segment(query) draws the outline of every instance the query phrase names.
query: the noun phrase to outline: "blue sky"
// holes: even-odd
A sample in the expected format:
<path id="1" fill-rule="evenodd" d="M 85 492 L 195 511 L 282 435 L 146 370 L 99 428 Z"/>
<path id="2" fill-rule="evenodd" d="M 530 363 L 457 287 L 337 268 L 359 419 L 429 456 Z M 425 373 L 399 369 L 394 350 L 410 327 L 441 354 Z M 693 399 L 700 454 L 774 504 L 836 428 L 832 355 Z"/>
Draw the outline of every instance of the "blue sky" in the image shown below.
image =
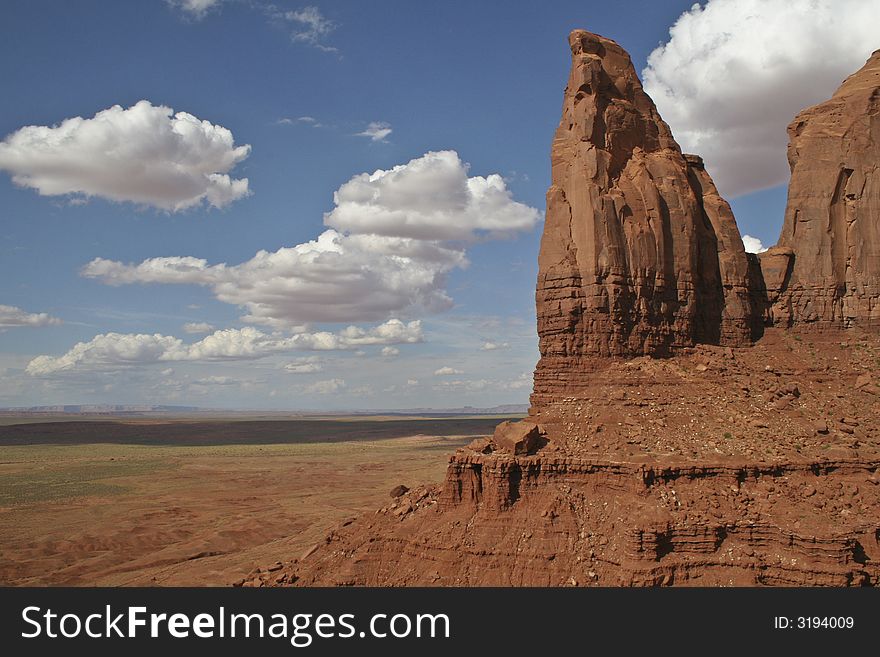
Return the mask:
<path id="1" fill-rule="evenodd" d="M 743 89 L 737 77 L 715 79 L 743 49 L 736 39 L 760 39 L 749 26 L 725 18 L 732 0 L 716 0 L 689 12 L 691 2 L 274 2 L 223 0 L 61 3 L 33 1 L 7 2 L 0 30 L 0 137 L 0 318 L 0 406 L 76 403 L 192 404 L 211 407 L 317 409 L 477 406 L 527 402 L 536 355 L 534 287 L 545 190 L 549 183 L 549 148 L 570 63 L 566 34 L 579 26 L 613 38 L 627 48 L 640 72 L 651 62 L 658 105 L 676 133 L 708 148 L 707 166 L 731 201 L 742 231 L 771 246 L 777 238 L 784 210 L 784 127 L 797 109 L 823 98 L 870 53 L 870 36 L 839 43 L 840 57 L 789 84 L 793 70 L 753 55 L 746 65 L 767 73 L 753 93 L 790 84 L 784 101 L 751 119 L 771 136 L 769 154 L 726 161 L 736 147 L 712 149 L 728 140 L 742 146 L 735 121 L 718 123 L 726 85 Z M 335 264 L 317 266 L 305 255 L 279 251 L 317 239 L 328 227 L 338 233 L 345 263 L 358 262 L 369 275 L 351 283 Z M 821 12 L 801 12 L 793 30 L 825 29 Z M 176 147 L 180 126 L 207 133 Z M 730 34 L 732 56 L 716 45 L 721 23 Z M 64 140 L 56 127 L 74 116 L 91 122 L 84 127 L 68 124 Z M 268 266 L 251 261 L 259 251 L 278 253 Z M 295 290 L 285 283 L 286 267 L 297 267 Z M 798 56 L 798 39 L 776 39 Z M 401 248 L 406 240 L 406 264 L 388 250 Z M 173 257 L 204 259 L 201 265 L 166 260 Z M 775 17 L 793 3 L 771 3 Z M 466 207 L 454 199 L 472 193 Z M 136 265 L 158 257 L 150 269 Z M 213 342 L 195 345 L 220 330 Z M 191 118 L 174 124 L 176 112 Z"/>

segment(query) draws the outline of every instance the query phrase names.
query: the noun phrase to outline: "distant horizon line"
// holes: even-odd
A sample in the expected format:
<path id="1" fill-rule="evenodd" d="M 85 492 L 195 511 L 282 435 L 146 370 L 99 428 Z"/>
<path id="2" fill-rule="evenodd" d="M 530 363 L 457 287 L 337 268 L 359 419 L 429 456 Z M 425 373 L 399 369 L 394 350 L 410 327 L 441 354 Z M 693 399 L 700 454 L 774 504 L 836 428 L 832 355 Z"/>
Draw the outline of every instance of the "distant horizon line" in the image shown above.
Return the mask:
<path id="1" fill-rule="evenodd" d="M 0 413 L 45 414 L 68 414 L 72 415 L 93 413 L 110 414 L 115 413 L 140 414 L 155 413 L 227 413 L 232 414 L 255 413 L 325 415 L 367 414 L 444 413 L 466 413 L 483 414 L 528 412 L 529 403 L 511 403 L 480 407 L 473 406 L 445 407 L 368 408 L 311 409 L 305 408 L 297 409 L 275 408 L 262 409 L 258 408 L 241 408 L 205 407 L 186 405 L 144 404 L 58 404 L 0 407 Z"/>

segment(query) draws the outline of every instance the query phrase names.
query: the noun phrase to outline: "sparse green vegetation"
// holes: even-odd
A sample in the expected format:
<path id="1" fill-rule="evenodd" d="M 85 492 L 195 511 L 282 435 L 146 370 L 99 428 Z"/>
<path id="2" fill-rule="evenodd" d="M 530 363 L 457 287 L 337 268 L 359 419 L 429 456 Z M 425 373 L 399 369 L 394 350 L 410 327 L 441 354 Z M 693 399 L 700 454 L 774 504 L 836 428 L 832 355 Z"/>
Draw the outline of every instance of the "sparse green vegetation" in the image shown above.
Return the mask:
<path id="1" fill-rule="evenodd" d="M 40 464 L 35 468 L 8 472 L 8 462 L 0 472 L 0 507 L 40 502 L 56 501 L 94 495 L 114 495 L 130 490 L 130 486 L 112 480 L 118 480 L 151 473 L 160 468 L 174 467 L 172 463 L 163 463 L 153 459 L 143 460 L 96 461 L 83 460 L 71 463 L 55 454 L 50 458 L 40 459 L 38 454 L 30 454 L 32 461 Z M 40 451 L 41 447 L 32 447 L 32 451 Z"/>

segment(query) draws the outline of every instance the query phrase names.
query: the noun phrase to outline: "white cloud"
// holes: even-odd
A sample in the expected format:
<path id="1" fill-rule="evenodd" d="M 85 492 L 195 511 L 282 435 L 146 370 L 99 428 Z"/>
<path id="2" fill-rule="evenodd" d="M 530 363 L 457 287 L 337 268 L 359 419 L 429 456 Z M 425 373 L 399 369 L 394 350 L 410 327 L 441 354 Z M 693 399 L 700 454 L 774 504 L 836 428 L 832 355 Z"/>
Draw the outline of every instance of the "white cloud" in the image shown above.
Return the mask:
<path id="1" fill-rule="evenodd" d="M 162 360 L 195 360 L 202 361 L 248 359 L 256 359 L 270 354 L 289 350 L 294 347 L 289 338 L 283 338 L 273 335 L 268 335 L 252 327 L 247 327 L 240 329 L 225 329 L 216 331 L 212 334 L 193 344 L 180 347 L 163 354 Z"/>
<path id="2" fill-rule="evenodd" d="M 84 277 L 101 279 L 105 284 L 156 283 L 196 284 L 210 287 L 220 301 L 247 308 L 244 321 L 278 327 L 292 326 L 313 322 L 375 321 L 407 310 L 440 311 L 452 305 L 445 291 L 445 277 L 448 272 L 467 263 L 464 252 L 436 244 L 366 235 L 345 235 L 335 230 L 326 230 L 315 240 L 273 252 L 261 251 L 250 260 L 238 265 L 208 265 L 207 261 L 191 257 L 172 257 L 152 258 L 135 265 L 97 258 L 83 268 Z"/>
<path id="3" fill-rule="evenodd" d="M 419 381 L 416 379 L 412 379 L 412 378 L 407 380 L 407 385 L 410 386 L 415 386 L 419 385 Z"/>
<path id="4" fill-rule="evenodd" d="M 206 260 L 190 256 L 152 258 L 135 265 L 97 258 L 84 267 L 81 274 L 111 285 L 138 283 L 171 283 L 209 286 L 219 300 L 248 309 L 244 321 L 280 328 L 318 322 L 348 322 L 377 321 L 401 313 L 434 312 L 449 308 L 453 304 L 445 289 L 447 273 L 468 265 L 464 244 L 486 234 L 497 238 L 533 228 L 541 216 L 537 210 L 513 200 L 500 175 L 467 178 L 467 167 L 454 151 L 432 152 L 390 170 L 355 176 L 335 193 L 336 207 L 323 218 L 330 227 L 315 240 L 272 252 L 260 251 L 250 260 L 238 265 L 209 265 Z"/>
<path id="5" fill-rule="evenodd" d="M 62 323 L 60 319 L 53 317 L 46 313 L 30 313 L 14 306 L 4 305 L 0 305 L 0 328 L 20 327 L 24 326 L 37 327 L 51 325 L 57 325 Z"/>
<path id="6" fill-rule="evenodd" d="M 110 333 L 98 335 L 89 342 L 80 342 L 62 356 L 54 357 L 42 355 L 35 358 L 27 365 L 26 372 L 32 375 L 41 375 L 70 370 L 84 366 L 98 369 L 109 366 L 119 367 L 148 362 L 158 362 L 166 359 L 166 354 L 179 352 L 182 347 L 182 341 L 173 337 L 156 334 L 127 334 Z"/>
<path id="7" fill-rule="evenodd" d="M 742 240 L 745 250 L 750 253 L 760 253 L 766 251 L 768 247 L 764 247 L 760 239 L 746 234 L 742 236 Z"/>
<path id="8" fill-rule="evenodd" d="M 288 11 L 283 13 L 283 18 L 297 26 L 291 35 L 293 41 L 306 44 L 327 52 L 337 52 L 336 48 L 323 44 L 324 39 L 335 29 L 336 25 L 325 17 L 317 7 L 308 6 L 295 11 Z"/>
<path id="9" fill-rule="evenodd" d="M 0 168 L 9 172 L 15 184 L 35 189 L 43 196 L 72 195 L 96 196 L 115 201 L 150 205 L 164 210 L 178 211 L 204 203 L 220 208 L 249 194 L 247 178 L 233 179 L 227 173 L 249 155 L 250 145 L 236 146 L 229 130 L 184 112 L 173 113 L 173 109 L 143 100 L 127 109 L 117 105 L 97 113 L 93 118 L 69 118 L 54 126 L 26 126 L 7 136 L 0 144 Z"/>
<path id="10" fill-rule="evenodd" d="M 187 15 L 198 20 L 202 19 L 210 10 L 220 5 L 223 0 L 167 0 L 168 4 L 175 8 L 179 9 Z"/>
<path id="11" fill-rule="evenodd" d="M 26 369 L 28 374 L 39 376 L 82 370 L 114 370 L 133 366 L 174 361 L 214 361 L 259 359 L 273 354 L 299 350 L 325 351 L 350 349 L 362 344 L 392 344 L 420 342 L 422 338 L 421 322 L 415 321 L 405 324 L 395 319 L 367 330 L 350 326 L 338 334 L 328 332 L 304 333 L 289 336 L 280 334 L 266 334 L 253 327 L 219 330 L 195 343 L 186 344 L 178 338 L 159 334 L 129 334 L 109 333 L 96 336 L 88 342 L 80 342 L 63 355 L 57 357 L 42 355 L 31 360 Z"/>
<path id="12" fill-rule="evenodd" d="M 456 369 L 448 366 L 444 366 L 434 371 L 434 376 L 441 376 L 460 375 L 464 373 L 462 370 Z"/>
<path id="13" fill-rule="evenodd" d="M 367 330 L 354 326 L 350 326 L 340 332 L 341 337 L 347 345 L 355 346 L 391 344 L 417 343 L 422 341 L 421 322 L 417 320 L 405 324 L 400 320 L 392 319 L 374 328 Z"/>
<path id="14" fill-rule="evenodd" d="M 381 356 L 388 358 L 395 357 L 400 354 L 400 350 L 398 348 L 387 346 L 389 347 L 383 347 L 381 351 Z"/>
<path id="15" fill-rule="evenodd" d="M 879 45 L 877 25 L 880 14 L 880 0 L 709 0 L 703 7 L 696 3 L 670 28 L 670 40 L 652 53 L 643 74 L 645 87 L 685 151 L 702 155 L 721 193 L 731 197 L 787 182 L 789 171 L 786 158 L 787 125 L 801 109 L 827 99 L 847 76 L 857 70 Z"/>
<path id="16" fill-rule="evenodd" d="M 541 217 L 536 209 L 515 201 L 500 175 L 468 177 L 468 166 L 462 162 L 455 151 L 431 152 L 389 170 L 378 170 L 371 174 L 360 174 L 341 186 L 334 194 L 335 209 L 325 215 L 324 224 L 346 231 L 424 240 L 475 240 L 479 234 L 487 232 L 497 237 L 532 228 Z"/>
<path id="17" fill-rule="evenodd" d="M 213 325 L 205 322 L 188 322 L 183 325 L 184 332 L 191 334 L 207 333 L 213 331 L 214 329 Z"/>
<path id="18" fill-rule="evenodd" d="M 346 383 L 344 379 L 336 378 L 319 381 L 304 387 L 301 391 L 305 394 L 330 394 L 335 393 L 346 387 Z"/>
<path id="19" fill-rule="evenodd" d="M 361 136 L 369 138 L 372 142 L 384 142 L 387 136 L 391 134 L 393 131 L 390 124 L 385 122 L 370 122 L 365 130 L 359 133 L 356 133 L 356 136 Z"/>
<path id="20" fill-rule="evenodd" d="M 490 341 L 487 341 L 479 348 L 483 351 L 492 351 L 496 350 L 507 349 L 511 346 L 506 342 L 499 343 Z"/>
<path id="21" fill-rule="evenodd" d="M 320 372 L 324 369 L 320 357 L 314 356 L 299 358 L 284 365 L 283 370 L 289 373 L 300 374 Z"/>

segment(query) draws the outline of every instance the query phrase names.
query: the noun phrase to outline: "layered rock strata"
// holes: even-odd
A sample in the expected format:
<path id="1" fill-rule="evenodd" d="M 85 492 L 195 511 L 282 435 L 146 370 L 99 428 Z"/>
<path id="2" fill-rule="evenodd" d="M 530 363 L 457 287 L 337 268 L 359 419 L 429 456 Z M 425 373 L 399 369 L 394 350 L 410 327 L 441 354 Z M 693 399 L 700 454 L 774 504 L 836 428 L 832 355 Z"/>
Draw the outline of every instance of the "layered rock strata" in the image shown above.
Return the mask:
<path id="1" fill-rule="evenodd" d="M 870 487 L 868 504 L 878 505 L 878 490 L 865 482 L 880 462 L 830 461 L 816 467 L 793 463 L 758 466 L 740 463 L 680 464 L 671 468 L 571 458 L 497 457 L 459 454 L 452 460 L 443 489 L 418 487 L 405 498 L 328 535 L 326 544 L 300 562 L 288 564 L 277 576 L 301 585 L 612 586 L 680 585 L 877 585 L 880 572 L 876 519 L 854 517 L 831 526 L 816 514 L 815 503 L 829 492 L 816 493 L 816 480 L 833 471 L 837 481 L 849 488 Z"/>

